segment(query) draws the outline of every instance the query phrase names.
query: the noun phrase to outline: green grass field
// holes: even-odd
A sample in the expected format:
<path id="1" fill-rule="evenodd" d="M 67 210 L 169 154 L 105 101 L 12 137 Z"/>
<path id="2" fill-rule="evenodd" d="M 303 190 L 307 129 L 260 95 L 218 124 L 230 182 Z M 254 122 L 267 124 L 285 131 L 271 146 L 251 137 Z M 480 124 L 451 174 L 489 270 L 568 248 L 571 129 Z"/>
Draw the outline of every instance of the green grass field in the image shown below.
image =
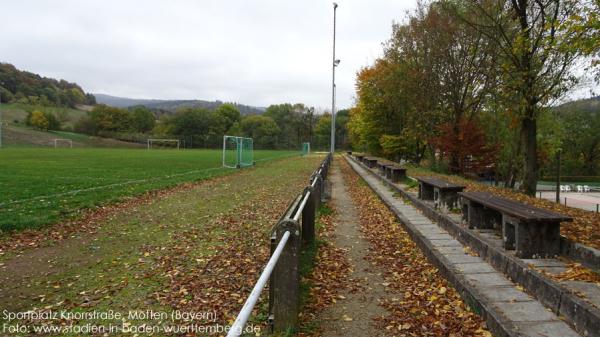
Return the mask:
<path id="1" fill-rule="evenodd" d="M 245 169 L 187 188 L 114 211 L 107 215 L 99 217 L 90 225 L 95 230 L 59 227 L 51 229 L 62 234 L 64 239 L 49 239 L 41 233 L 42 247 L 29 249 L 7 249 L 0 254 L 0 308 L 13 312 L 22 312 L 42 308 L 72 312 L 105 312 L 112 310 L 126 314 L 131 310 L 143 310 L 199 312 L 217 312 L 219 324 L 224 325 L 237 314 L 257 277 L 257 273 L 268 260 L 270 230 L 287 206 L 306 187 L 310 175 L 323 159 L 322 154 L 303 157 L 295 156 L 280 160 L 266 160 L 259 162 L 256 169 Z M 208 166 L 218 162 L 219 151 L 192 151 L 178 154 L 166 151 L 147 155 L 141 152 L 114 150 L 107 153 L 132 168 L 143 157 L 149 169 L 160 164 L 147 161 L 153 156 L 170 157 L 178 164 L 173 169 L 188 170 L 193 164 L 193 158 L 198 158 L 195 164 Z M 98 319 L 68 321 L 80 327 L 88 323 L 100 325 L 122 324 L 125 322 Z M 256 156 L 263 159 L 273 155 L 284 155 L 284 152 L 260 151 Z M 156 325 L 158 320 L 126 320 L 134 324 L 146 323 Z M 83 334 L 60 333 L 59 336 L 79 336 Z M 126 160 L 115 154 L 119 152 L 130 157 Z M 105 172 L 116 164 L 105 163 Z M 262 295 L 261 308 L 266 306 L 266 297 Z M 62 321 L 49 321 L 49 325 L 64 324 Z M 0 314 L 0 327 L 7 321 Z M 101 151 L 93 158 L 101 162 Z M 38 326 L 45 321 L 28 322 Z M 154 335 L 164 336 L 172 334 L 159 333 Z"/>
<path id="2" fill-rule="evenodd" d="M 105 203 L 118 201 L 125 197 L 186 182 L 199 180 L 233 171 L 234 170 L 221 168 L 222 151 L 218 150 L 179 150 L 101 149 L 4 148 L 0 152 L 0 222 L 0 230 L 5 231 L 39 227 L 43 225 L 76 216 L 79 210 L 96 206 Z M 255 159 L 258 165 L 267 160 L 298 154 L 292 151 L 255 151 Z"/>

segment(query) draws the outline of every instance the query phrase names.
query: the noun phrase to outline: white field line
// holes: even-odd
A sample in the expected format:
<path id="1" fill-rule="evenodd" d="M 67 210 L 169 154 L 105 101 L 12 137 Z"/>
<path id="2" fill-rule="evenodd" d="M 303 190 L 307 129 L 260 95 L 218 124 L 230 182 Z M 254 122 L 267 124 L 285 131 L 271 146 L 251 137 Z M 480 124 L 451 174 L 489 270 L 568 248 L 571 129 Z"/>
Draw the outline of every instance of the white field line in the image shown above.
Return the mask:
<path id="1" fill-rule="evenodd" d="M 79 193 L 121 186 L 145 182 L 154 181 L 167 178 L 171 178 L 195 173 L 206 172 L 223 169 L 224 170 L 229 169 L 225 167 L 214 167 L 201 170 L 196 170 L 179 173 L 157 177 L 143 179 L 131 180 L 123 182 L 87 188 L 83 189 L 73 190 L 66 192 L 54 194 L 39 196 L 0 203 L 0 206 L 3 206 L 13 204 L 17 204 L 26 202 L 57 197 L 68 195 L 74 195 Z M 292 155 L 285 155 L 283 156 L 274 156 L 261 159 L 256 161 L 263 161 L 291 156 Z"/>
<path id="2" fill-rule="evenodd" d="M 22 199 L 1 203 L 0 202 L 0 206 L 12 204 L 16 204 L 25 202 L 69 195 L 79 194 L 78 193 L 91 191 L 120 186 L 145 182 L 154 181 L 162 179 L 175 177 L 190 174 L 202 172 L 206 172 L 221 169 L 225 169 L 221 167 L 215 167 L 202 170 L 197 170 L 181 173 L 151 178 L 144 179 L 130 180 L 124 182 L 105 185 L 87 188 L 83 189 L 73 190 L 66 192 L 54 194 L 33 197 L 31 198 Z"/>

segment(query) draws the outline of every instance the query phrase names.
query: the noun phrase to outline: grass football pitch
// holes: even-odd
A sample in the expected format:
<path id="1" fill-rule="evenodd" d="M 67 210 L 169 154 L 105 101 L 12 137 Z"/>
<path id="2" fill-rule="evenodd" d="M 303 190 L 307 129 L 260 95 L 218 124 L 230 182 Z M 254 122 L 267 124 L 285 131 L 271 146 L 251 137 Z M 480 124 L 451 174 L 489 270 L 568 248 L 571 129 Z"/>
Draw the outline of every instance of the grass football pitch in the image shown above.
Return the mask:
<path id="1" fill-rule="evenodd" d="M 153 150 L 129 149 L 59 149 L 37 148 L 7 148 L 0 150 L 0 231 L 6 231 L 33 228 L 75 216 L 82 209 L 120 200 L 125 197 L 186 182 L 200 180 L 234 171 L 221 167 L 222 150 Z M 296 151 L 282 151 L 256 150 L 254 156 L 258 166 L 265 161 L 300 154 Z"/>

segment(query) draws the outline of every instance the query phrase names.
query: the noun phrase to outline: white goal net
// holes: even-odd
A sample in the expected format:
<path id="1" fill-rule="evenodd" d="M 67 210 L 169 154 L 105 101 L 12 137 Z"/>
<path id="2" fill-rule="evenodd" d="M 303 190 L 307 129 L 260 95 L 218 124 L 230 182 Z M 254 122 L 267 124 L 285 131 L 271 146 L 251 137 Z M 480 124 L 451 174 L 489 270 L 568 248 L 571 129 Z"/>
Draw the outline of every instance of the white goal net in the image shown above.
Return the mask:
<path id="1" fill-rule="evenodd" d="M 54 144 L 54 147 L 57 148 L 72 148 L 73 146 L 72 140 L 68 139 L 55 139 L 53 140 Z"/>
<path id="2" fill-rule="evenodd" d="M 253 143 L 253 139 L 244 137 L 230 136 L 225 135 L 223 139 L 223 166 L 231 168 L 240 168 L 254 165 Z"/>

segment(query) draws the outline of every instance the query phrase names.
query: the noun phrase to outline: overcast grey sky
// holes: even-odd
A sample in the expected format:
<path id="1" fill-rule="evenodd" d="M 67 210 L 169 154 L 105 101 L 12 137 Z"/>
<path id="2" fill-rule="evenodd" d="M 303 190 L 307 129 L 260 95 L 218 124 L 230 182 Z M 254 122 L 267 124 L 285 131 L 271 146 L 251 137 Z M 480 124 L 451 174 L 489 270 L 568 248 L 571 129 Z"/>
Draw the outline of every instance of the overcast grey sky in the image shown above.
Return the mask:
<path id="1" fill-rule="evenodd" d="M 12 63 L 20 69 L 79 83 L 86 91 L 136 98 L 224 100 L 259 106 L 287 102 L 299 102 L 322 108 L 330 108 L 331 92 L 331 61 L 333 6 L 329 0 L 231 0 L 227 1 L 199 0 L 161 0 L 140 1 L 116 0 L 47 0 L 2 1 L 2 28 L 0 32 L 0 61 Z M 354 100 L 354 77 L 360 67 L 370 64 L 381 54 L 381 43 L 390 37 L 392 21 L 401 21 L 406 10 L 415 6 L 416 0 L 338 0 L 337 56 L 342 62 L 337 69 L 338 107 L 350 107 Z"/>

